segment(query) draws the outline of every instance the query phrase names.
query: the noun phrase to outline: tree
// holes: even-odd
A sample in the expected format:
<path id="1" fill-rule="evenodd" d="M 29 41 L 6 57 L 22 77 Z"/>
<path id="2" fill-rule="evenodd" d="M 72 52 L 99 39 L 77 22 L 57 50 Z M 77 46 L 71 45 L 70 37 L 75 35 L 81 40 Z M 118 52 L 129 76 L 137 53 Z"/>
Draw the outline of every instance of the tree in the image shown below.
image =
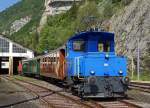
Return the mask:
<path id="1" fill-rule="evenodd" d="M 44 51 L 49 49 L 48 38 L 47 39 L 49 31 L 48 29 L 43 29 L 43 31 L 41 33 L 42 37 L 41 35 L 39 39 L 39 44 L 37 49 L 38 51 L 38 52 L 42 53 Z"/>

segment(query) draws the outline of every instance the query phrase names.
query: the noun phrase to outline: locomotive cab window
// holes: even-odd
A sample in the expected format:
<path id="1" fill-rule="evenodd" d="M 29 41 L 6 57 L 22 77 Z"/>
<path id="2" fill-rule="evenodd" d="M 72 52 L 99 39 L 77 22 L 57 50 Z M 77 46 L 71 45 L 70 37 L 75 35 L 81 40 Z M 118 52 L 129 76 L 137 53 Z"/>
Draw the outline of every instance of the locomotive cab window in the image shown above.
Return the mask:
<path id="1" fill-rule="evenodd" d="M 84 51 L 85 49 L 85 41 L 81 40 L 77 40 L 73 42 L 73 50 L 76 51 Z"/>
<path id="2" fill-rule="evenodd" d="M 98 44 L 98 51 L 101 52 L 110 52 L 110 44 L 111 46 L 110 41 L 107 41 L 103 42 L 101 40 Z"/>

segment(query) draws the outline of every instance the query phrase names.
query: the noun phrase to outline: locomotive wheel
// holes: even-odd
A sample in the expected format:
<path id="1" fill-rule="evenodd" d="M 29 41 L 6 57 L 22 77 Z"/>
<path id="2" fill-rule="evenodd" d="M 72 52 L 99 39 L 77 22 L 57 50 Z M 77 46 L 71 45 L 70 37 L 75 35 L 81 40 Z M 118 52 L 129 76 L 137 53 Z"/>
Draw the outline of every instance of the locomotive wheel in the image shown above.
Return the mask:
<path id="1" fill-rule="evenodd" d="M 129 98 L 127 94 L 124 94 L 124 98 L 128 99 Z"/>
<path id="2" fill-rule="evenodd" d="M 84 93 L 85 92 L 78 92 L 78 96 L 82 99 L 83 99 Z"/>
<path id="3" fill-rule="evenodd" d="M 64 87 L 64 91 L 67 92 L 72 93 L 72 89 L 69 85 L 69 87 Z"/>

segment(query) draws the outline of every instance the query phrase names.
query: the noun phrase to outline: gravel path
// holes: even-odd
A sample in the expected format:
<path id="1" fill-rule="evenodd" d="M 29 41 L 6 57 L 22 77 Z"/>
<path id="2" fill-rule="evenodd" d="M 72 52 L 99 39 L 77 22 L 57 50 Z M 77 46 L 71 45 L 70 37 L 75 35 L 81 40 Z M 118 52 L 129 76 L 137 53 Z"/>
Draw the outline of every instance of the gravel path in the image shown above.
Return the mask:
<path id="1" fill-rule="evenodd" d="M 3 79 L 1 79 L 0 82 L 0 108 L 42 108 L 42 106 L 40 106 L 34 95 L 30 93 L 26 90 L 25 89 L 14 84 L 10 82 Z"/>
<path id="2" fill-rule="evenodd" d="M 143 92 L 136 90 L 129 90 L 128 93 L 129 98 L 135 99 L 133 100 L 137 102 L 136 103 L 140 104 L 139 105 L 144 107 L 145 108 L 150 108 L 150 94 L 145 92 Z"/>
<path id="3" fill-rule="evenodd" d="M 29 93 L 28 91 L 23 88 L 12 83 L 4 80 L 1 80 L 0 82 L 0 108 L 2 108 L 1 106 L 6 105 L 13 104 L 17 102 L 22 102 L 18 104 L 17 104 L 12 107 L 6 107 L 9 108 L 44 108 L 43 103 L 39 103 L 41 102 L 37 99 L 36 100 L 34 94 Z M 133 103 L 137 103 L 139 105 L 144 107 L 142 108 L 150 108 L 150 94 L 148 93 L 142 92 L 135 90 L 129 90 L 128 93 L 129 98 L 132 98 L 134 100 Z M 63 91 L 63 89 L 55 86 L 54 85 L 47 82 L 31 78 L 18 76 L 14 76 L 20 79 L 22 79 L 30 81 L 33 83 L 49 88 L 54 90 L 55 91 Z"/>

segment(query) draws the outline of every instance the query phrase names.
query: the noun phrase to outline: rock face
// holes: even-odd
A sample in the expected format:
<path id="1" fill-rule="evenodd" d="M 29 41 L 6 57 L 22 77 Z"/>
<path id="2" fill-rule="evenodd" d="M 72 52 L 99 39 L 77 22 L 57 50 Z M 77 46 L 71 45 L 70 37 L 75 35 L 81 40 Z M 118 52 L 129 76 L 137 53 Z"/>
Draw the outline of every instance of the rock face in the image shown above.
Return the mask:
<path id="1" fill-rule="evenodd" d="M 45 11 L 46 11 L 48 15 L 54 15 L 62 13 L 67 11 L 71 8 L 75 1 L 77 3 L 83 1 L 81 0 L 45 0 Z"/>
<path id="2" fill-rule="evenodd" d="M 41 18 L 40 22 L 39 26 L 40 25 L 38 28 L 38 32 L 40 32 L 44 25 L 44 23 L 45 25 L 47 21 L 47 17 L 50 16 L 54 16 L 54 15 L 62 13 L 68 11 L 72 6 L 74 2 L 78 2 L 77 3 L 83 0 L 45 0 L 45 9 Z"/>
<path id="3" fill-rule="evenodd" d="M 27 16 L 23 18 L 21 18 L 18 20 L 16 20 L 13 22 L 12 23 L 9 29 L 8 27 L 8 30 L 5 30 L 1 33 L 7 35 L 9 35 L 7 34 L 11 35 L 16 32 L 17 32 L 28 23 L 31 19 L 31 17 Z"/>
<path id="4" fill-rule="evenodd" d="M 150 0 L 133 0 L 130 5 L 127 6 L 120 14 L 114 15 L 111 19 L 110 24 L 111 22 L 111 31 L 115 32 L 116 34 L 116 51 L 119 53 L 125 54 L 129 58 L 136 58 L 137 54 L 138 39 L 139 41 L 140 56 L 141 58 L 145 57 L 145 56 L 150 58 Z M 144 65 L 143 63 L 145 62 L 141 63 Z"/>
<path id="5" fill-rule="evenodd" d="M 39 32 L 40 32 L 44 25 L 44 23 L 45 25 L 47 21 L 47 17 L 50 15 L 49 4 L 51 1 L 52 0 L 45 0 L 45 4 L 43 5 L 45 5 L 45 9 L 43 13 L 39 24 L 38 31 Z"/>
<path id="6" fill-rule="evenodd" d="M 10 28 L 10 34 L 14 34 L 13 33 L 18 31 L 32 19 L 28 16 L 25 17 L 20 19 L 13 22 L 11 27 Z"/>
<path id="7" fill-rule="evenodd" d="M 123 47 L 123 51 L 126 55 L 130 56 L 131 55 L 135 56 L 136 54 L 137 41 L 139 37 L 139 40 L 140 50 L 143 52 L 142 55 L 146 53 L 144 53 L 148 48 L 149 46 L 146 45 L 150 42 L 150 0 L 133 0 L 133 1 L 129 6 L 125 8 L 123 12 L 122 12 L 116 16 L 113 16 L 111 20 L 112 28 L 112 32 L 113 30 L 116 34 L 117 45 L 116 47 L 118 52 L 122 51 L 120 49 L 120 48 L 122 49 Z"/>

